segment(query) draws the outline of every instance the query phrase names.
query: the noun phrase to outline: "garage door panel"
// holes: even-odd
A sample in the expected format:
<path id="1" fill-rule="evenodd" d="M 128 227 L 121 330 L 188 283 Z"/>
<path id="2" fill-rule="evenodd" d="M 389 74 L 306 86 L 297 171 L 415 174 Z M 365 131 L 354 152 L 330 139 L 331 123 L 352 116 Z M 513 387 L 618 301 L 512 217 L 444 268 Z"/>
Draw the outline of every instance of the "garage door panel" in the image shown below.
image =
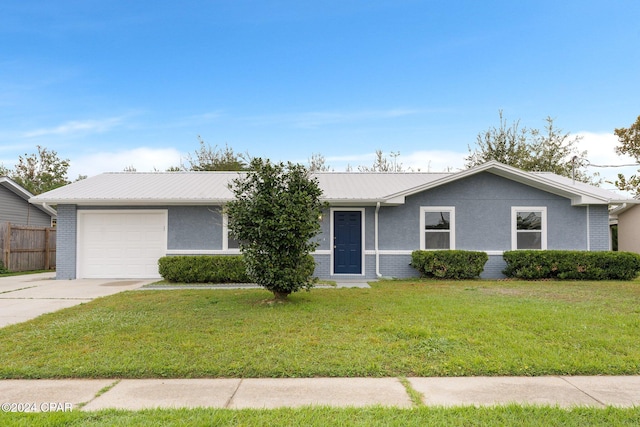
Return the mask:
<path id="1" fill-rule="evenodd" d="M 166 254 L 167 230 L 167 211 L 146 211 L 142 212 L 122 211 L 112 211 L 105 213 L 90 212 L 79 215 L 79 224 L 78 228 L 79 238 L 78 242 L 79 256 L 78 277 L 95 278 L 159 278 L 157 260 Z"/>

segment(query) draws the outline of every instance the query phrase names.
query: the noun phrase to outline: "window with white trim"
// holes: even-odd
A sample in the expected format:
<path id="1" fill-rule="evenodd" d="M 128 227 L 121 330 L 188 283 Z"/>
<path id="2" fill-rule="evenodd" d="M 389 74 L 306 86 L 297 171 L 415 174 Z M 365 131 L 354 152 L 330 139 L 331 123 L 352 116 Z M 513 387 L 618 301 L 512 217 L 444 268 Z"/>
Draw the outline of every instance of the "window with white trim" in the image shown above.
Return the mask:
<path id="1" fill-rule="evenodd" d="M 228 227 L 228 215 L 225 213 L 223 213 L 223 250 L 239 250 L 239 242 L 232 236 Z"/>
<path id="2" fill-rule="evenodd" d="M 536 249 L 543 250 L 547 249 L 547 211 L 546 207 L 512 207 L 512 250 L 523 249 Z"/>
<path id="3" fill-rule="evenodd" d="M 424 250 L 438 250 L 455 249 L 455 207 L 420 207 L 420 228 L 421 232 L 420 237 L 420 247 Z"/>

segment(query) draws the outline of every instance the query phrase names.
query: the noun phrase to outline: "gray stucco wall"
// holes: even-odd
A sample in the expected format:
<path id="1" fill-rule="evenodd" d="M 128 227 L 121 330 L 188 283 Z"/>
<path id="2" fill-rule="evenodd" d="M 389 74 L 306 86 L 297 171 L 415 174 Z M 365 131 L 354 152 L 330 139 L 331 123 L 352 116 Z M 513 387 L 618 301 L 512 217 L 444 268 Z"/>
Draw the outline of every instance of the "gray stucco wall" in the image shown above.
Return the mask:
<path id="1" fill-rule="evenodd" d="M 383 207 L 380 211 L 380 250 L 414 250 L 420 248 L 420 206 L 455 206 L 455 223 L 456 249 L 491 251 L 500 251 L 511 250 L 511 208 L 515 206 L 538 207 L 547 207 L 547 227 L 548 249 L 566 249 L 587 250 L 587 207 L 572 207 L 570 200 L 488 173 L 482 173 L 407 198 L 404 205 L 393 207 Z M 601 214 L 601 210 L 592 208 L 591 218 Z M 600 248 L 600 236 L 592 236 L 592 245 L 597 242 Z M 592 232 L 603 225 L 599 222 L 592 224 Z M 604 229 L 608 231 L 608 224 Z"/>
<path id="2" fill-rule="evenodd" d="M 221 208 L 217 206 L 173 206 L 168 208 L 168 250 L 220 250 L 223 248 L 222 239 L 223 225 Z"/>
<path id="3" fill-rule="evenodd" d="M 51 227 L 51 216 L 40 209 L 35 205 L 30 204 L 29 202 L 0 184 L 0 222 L 8 222 L 19 225 L 39 227 Z"/>

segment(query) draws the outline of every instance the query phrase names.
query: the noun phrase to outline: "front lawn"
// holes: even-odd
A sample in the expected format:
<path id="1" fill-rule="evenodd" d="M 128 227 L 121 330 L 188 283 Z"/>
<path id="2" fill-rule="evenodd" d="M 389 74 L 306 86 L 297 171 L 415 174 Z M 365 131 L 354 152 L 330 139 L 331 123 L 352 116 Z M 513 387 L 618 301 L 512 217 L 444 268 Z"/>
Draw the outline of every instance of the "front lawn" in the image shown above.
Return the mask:
<path id="1" fill-rule="evenodd" d="M 373 283 L 373 289 L 317 289 L 292 295 L 288 304 L 265 304 L 272 294 L 263 290 L 195 290 L 129 291 L 0 329 L 0 378 L 91 377 L 95 378 L 214 377 L 416 376 L 599 374 L 640 374 L 640 282 L 550 282 L 474 281 L 452 282 L 412 280 Z"/>

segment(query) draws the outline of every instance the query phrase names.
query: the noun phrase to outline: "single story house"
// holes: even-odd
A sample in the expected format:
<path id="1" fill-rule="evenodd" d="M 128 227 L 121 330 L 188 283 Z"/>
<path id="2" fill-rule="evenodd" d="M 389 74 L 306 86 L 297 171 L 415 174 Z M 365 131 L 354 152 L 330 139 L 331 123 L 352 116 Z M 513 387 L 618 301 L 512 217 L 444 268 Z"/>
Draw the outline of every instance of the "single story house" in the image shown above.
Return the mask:
<path id="1" fill-rule="evenodd" d="M 609 206 L 631 201 L 609 191 L 550 173 L 527 172 L 496 162 L 490 162 L 477 167 L 453 173 L 365 173 L 323 172 L 315 174 L 329 206 L 320 219 L 322 229 L 314 256 L 317 262 L 316 276 L 328 279 L 373 279 L 379 277 L 408 277 L 418 275 L 409 265 L 412 251 L 419 249 L 457 249 L 486 251 L 490 257 L 482 277 L 502 277 L 503 251 L 519 249 L 565 249 L 591 251 L 610 251 Z M 237 245 L 229 235 L 223 206 L 234 197 L 227 185 L 238 176 L 238 172 L 162 172 L 158 173 L 104 173 L 34 197 L 30 202 L 43 206 L 56 204 L 58 213 L 57 279 L 92 278 L 158 278 L 157 259 L 166 255 L 209 254 L 237 254 Z"/>
<path id="2" fill-rule="evenodd" d="M 56 211 L 47 205 L 34 205 L 29 203 L 29 199 L 33 197 L 31 193 L 18 184 L 9 177 L 3 176 L 0 179 L 0 223 L 8 222 L 16 225 L 40 227 L 51 227 L 56 219 Z"/>

